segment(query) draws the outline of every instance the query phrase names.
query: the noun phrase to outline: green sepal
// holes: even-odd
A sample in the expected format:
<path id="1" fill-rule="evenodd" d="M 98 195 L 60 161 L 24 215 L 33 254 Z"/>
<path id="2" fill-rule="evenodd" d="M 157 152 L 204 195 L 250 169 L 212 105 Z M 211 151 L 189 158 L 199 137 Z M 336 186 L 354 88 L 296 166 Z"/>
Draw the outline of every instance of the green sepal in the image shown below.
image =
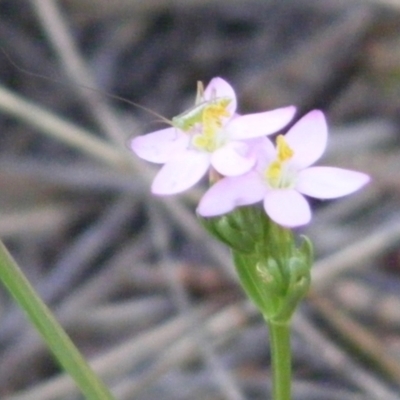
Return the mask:
<path id="1" fill-rule="evenodd" d="M 269 312 L 273 312 L 269 294 L 257 274 L 256 269 L 257 260 L 253 256 L 241 253 L 237 251 L 232 251 L 234 264 L 239 277 L 240 282 L 247 295 L 260 310 L 266 310 Z"/>
<path id="2" fill-rule="evenodd" d="M 270 257 L 264 261 L 262 260 L 257 262 L 256 266 L 256 270 L 260 280 L 261 280 L 264 287 L 270 292 L 272 296 L 276 297 L 280 297 L 284 295 L 286 290 L 285 279 L 282 273 L 282 269 L 276 260 Z"/>
<path id="3" fill-rule="evenodd" d="M 288 261 L 289 277 L 289 283 L 286 294 L 282 299 L 280 308 L 276 314 L 270 316 L 270 321 L 284 323 L 290 320 L 299 303 L 307 293 L 309 289 L 311 281 L 310 268 L 303 260 L 294 257 Z"/>
<path id="4" fill-rule="evenodd" d="M 303 235 L 301 235 L 301 239 L 303 240 L 298 250 L 302 255 L 305 259 L 304 261 L 307 265 L 311 266 L 313 264 L 314 256 L 314 252 L 313 245 L 311 241 L 307 236 Z"/>
<path id="5" fill-rule="evenodd" d="M 233 259 L 241 284 L 248 296 L 260 310 L 266 320 L 280 324 L 289 322 L 299 303 L 306 294 L 310 285 L 310 272 L 313 260 L 313 249 L 311 241 L 304 235 L 298 247 L 293 232 L 271 221 L 262 209 L 252 206 L 238 208 L 231 213 L 215 218 L 200 218 L 203 225 L 213 236 L 230 247 L 232 251 Z"/>
<path id="6" fill-rule="evenodd" d="M 198 217 L 203 226 L 216 238 L 227 245 L 233 250 L 249 254 L 254 254 L 257 243 L 263 242 L 265 237 L 265 231 L 267 228 L 265 225 L 265 213 L 263 216 L 261 211 L 254 207 L 240 207 L 231 213 L 216 217 L 210 218 Z"/>

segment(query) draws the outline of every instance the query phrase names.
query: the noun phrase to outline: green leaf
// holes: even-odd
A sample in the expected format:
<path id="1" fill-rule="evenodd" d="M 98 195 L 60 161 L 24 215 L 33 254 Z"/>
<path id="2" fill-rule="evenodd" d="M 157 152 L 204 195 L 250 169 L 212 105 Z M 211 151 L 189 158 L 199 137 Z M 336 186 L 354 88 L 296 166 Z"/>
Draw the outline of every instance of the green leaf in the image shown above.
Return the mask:
<path id="1" fill-rule="evenodd" d="M 52 314 L 48 308 L 39 297 L 16 263 L 8 252 L 5 246 L 0 241 L 0 279 L 18 304 L 26 314 L 28 318 L 38 331 L 53 354 L 61 365 L 73 379 L 87 400 L 113 400 L 114 398 L 108 389 L 93 371 Z"/>

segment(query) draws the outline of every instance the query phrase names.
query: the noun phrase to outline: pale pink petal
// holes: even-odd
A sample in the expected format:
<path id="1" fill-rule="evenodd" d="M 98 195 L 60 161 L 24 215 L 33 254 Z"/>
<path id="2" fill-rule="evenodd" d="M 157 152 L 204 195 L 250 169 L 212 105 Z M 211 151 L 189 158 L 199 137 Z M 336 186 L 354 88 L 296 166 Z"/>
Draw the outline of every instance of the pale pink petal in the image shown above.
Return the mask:
<path id="1" fill-rule="evenodd" d="M 189 142 L 190 138 L 178 129 L 171 127 L 140 136 L 136 137 L 131 140 L 130 147 L 139 157 L 147 161 L 158 163 L 165 163 L 176 156 L 180 152 L 186 148 Z"/>
<path id="2" fill-rule="evenodd" d="M 258 171 L 263 172 L 267 168 L 271 161 L 275 159 L 277 153 L 276 149 L 274 145 L 270 139 L 266 137 L 261 137 L 259 138 L 251 139 L 246 141 L 246 143 L 250 149 L 249 154 L 250 157 L 254 157 L 256 160 L 256 167 L 255 167 Z"/>
<path id="3" fill-rule="evenodd" d="M 331 199 L 347 195 L 356 191 L 369 182 L 369 176 L 363 173 L 332 167 L 313 167 L 300 171 L 297 178 L 296 189 L 302 193 L 309 196 L 321 199 Z"/>
<path id="4" fill-rule="evenodd" d="M 234 177 L 225 178 L 219 181 L 210 188 L 201 199 L 197 209 L 197 213 L 205 217 L 211 217 L 227 213 L 239 206 L 247 205 L 256 203 L 262 200 L 267 190 L 265 185 L 259 175 L 252 171 L 245 175 Z"/>
<path id="5" fill-rule="evenodd" d="M 288 132 L 285 136 L 287 142 L 294 152 L 293 158 L 291 159 L 291 163 L 300 169 L 310 166 L 319 159 L 325 150 L 327 142 L 328 133 L 326 121 L 323 113 L 317 109 L 308 113 L 295 124 Z"/>
<path id="6" fill-rule="evenodd" d="M 153 181 L 152 188 L 152 193 L 159 195 L 170 195 L 185 191 L 194 185 L 203 177 L 210 165 L 210 158 L 208 153 L 188 150 L 165 164 L 160 170 Z"/>
<path id="7" fill-rule="evenodd" d="M 226 81 L 220 77 L 216 77 L 211 80 L 207 86 L 204 92 L 204 96 L 205 100 L 211 100 L 215 98 L 227 97 L 231 99 L 231 101 L 227 108 L 232 117 L 235 114 L 237 106 L 237 101 L 235 92 L 231 85 Z"/>
<path id="8" fill-rule="evenodd" d="M 269 190 L 264 199 L 264 208 L 269 217 L 274 221 L 280 225 L 291 228 L 307 224 L 311 219 L 311 212 L 309 204 L 301 194 L 294 190 L 286 189 L 288 190 Z"/>
<path id="9" fill-rule="evenodd" d="M 220 148 L 213 153 L 211 157 L 211 164 L 219 173 L 225 176 L 234 176 L 241 175 L 247 172 L 255 165 L 256 159 L 255 157 L 250 156 L 250 150 L 247 144 L 242 142 L 231 142 Z"/>
<path id="10" fill-rule="evenodd" d="M 270 111 L 239 116 L 231 120 L 228 124 L 226 128 L 228 132 L 229 136 L 232 140 L 243 140 L 268 135 L 275 133 L 283 128 L 291 121 L 295 114 L 296 109 L 293 105 L 288 107 L 281 108 Z"/>

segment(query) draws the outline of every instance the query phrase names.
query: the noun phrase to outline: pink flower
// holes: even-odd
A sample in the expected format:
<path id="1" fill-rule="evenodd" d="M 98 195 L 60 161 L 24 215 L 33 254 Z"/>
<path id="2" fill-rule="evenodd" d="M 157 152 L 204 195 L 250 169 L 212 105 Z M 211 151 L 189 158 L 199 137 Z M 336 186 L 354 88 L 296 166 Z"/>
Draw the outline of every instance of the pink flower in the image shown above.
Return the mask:
<path id="1" fill-rule="evenodd" d="M 307 195 L 319 199 L 330 199 L 340 197 L 356 191 L 369 182 L 370 178 L 365 174 L 358 172 L 331 167 L 309 167 L 320 158 L 326 148 L 328 132 L 325 117 L 321 111 L 315 110 L 307 114 L 292 127 L 285 136 L 278 136 L 276 149 L 269 139 L 260 140 L 257 151 L 258 155 L 258 161 L 254 169 L 241 176 L 233 177 L 227 177 L 219 181 L 209 189 L 200 201 L 197 211 L 201 216 L 212 217 L 232 211 L 235 207 L 252 204 L 262 201 L 266 212 L 272 220 L 281 225 L 288 227 L 295 227 L 308 223 L 311 218 L 311 211 L 308 203 L 303 195 Z"/>
<path id="2" fill-rule="evenodd" d="M 178 193 L 190 188 L 205 175 L 210 166 L 223 176 L 236 176 L 244 174 L 253 168 L 256 162 L 256 158 L 251 145 L 246 140 L 260 137 L 274 133 L 278 131 L 288 124 L 295 114 L 295 107 L 291 106 L 265 112 L 240 116 L 236 112 L 237 102 L 234 90 L 224 79 L 216 77 L 212 80 L 204 91 L 199 87 L 196 103 L 194 107 L 172 119 L 172 126 L 146 135 L 134 138 L 131 142 L 131 148 L 140 157 L 151 162 L 164 164 L 154 179 L 152 186 L 152 193 L 160 195 L 168 195 Z"/>

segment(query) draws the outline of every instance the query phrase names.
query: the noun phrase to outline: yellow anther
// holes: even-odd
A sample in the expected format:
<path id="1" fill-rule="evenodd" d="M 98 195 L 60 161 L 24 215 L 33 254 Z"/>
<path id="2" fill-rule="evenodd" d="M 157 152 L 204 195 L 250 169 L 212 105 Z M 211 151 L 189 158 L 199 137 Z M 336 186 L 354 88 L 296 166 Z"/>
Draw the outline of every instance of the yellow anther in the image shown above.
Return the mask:
<path id="1" fill-rule="evenodd" d="M 286 161 L 292 157 L 294 153 L 287 143 L 283 135 L 279 135 L 277 138 L 277 156 L 278 160 L 282 162 Z"/>
<path id="2" fill-rule="evenodd" d="M 292 182 L 292 178 L 290 173 L 288 169 L 288 165 L 287 161 L 291 159 L 294 153 L 292 149 L 291 149 L 282 135 L 277 136 L 277 153 L 276 158 L 267 168 L 264 173 L 265 178 L 269 184 L 273 188 L 286 188 L 291 186 Z"/>
<path id="3" fill-rule="evenodd" d="M 267 180 L 272 187 L 279 187 L 282 175 L 282 163 L 280 160 L 276 160 L 270 164 L 268 168 L 265 172 L 265 175 Z"/>
<path id="4" fill-rule="evenodd" d="M 195 147 L 208 151 L 213 151 L 214 144 L 213 139 L 213 138 L 206 137 L 206 136 L 202 134 L 198 134 L 194 136 L 192 142 Z"/>
<path id="5" fill-rule="evenodd" d="M 198 148 L 211 152 L 215 150 L 218 146 L 218 134 L 223 125 L 223 118 L 231 116 L 227 108 L 230 102 L 230 99 L 221 99 L 213 101 L 206 105 L 202 111 L 201 122 L 202 120 L 202 129 L 201 134 L 196 135 L 193 139 L 192 144 Z"/>
<path id="6" fill-rule="evenodd" d="M 204 135 L 198 134 L 193 137 L 193 144 L 197 147 L 203 148 L 206 147 L 209 141 Z"/>
<path id="7" fill-rule="evenodd" d="M 225 117 L 229 117 L 230 114 L 226 108 L 226 105 L 217 103 L 212 103 L 208 105 L 204 108 L 203 115 L 203 123 L 212 121 L 219 125 L 220 127 L 222 124 L 222 118 Z"/>
<path id="8" fill-rule="evenodd" d="M 203 111 L 202 125 L 203 127 L 203 134 L 208 137 L 210 137 L 215 136 L 216 132 L 221 128 L 222 124 L 221 118 L 214 108 L 212 109 L 208 107 Z"/>

